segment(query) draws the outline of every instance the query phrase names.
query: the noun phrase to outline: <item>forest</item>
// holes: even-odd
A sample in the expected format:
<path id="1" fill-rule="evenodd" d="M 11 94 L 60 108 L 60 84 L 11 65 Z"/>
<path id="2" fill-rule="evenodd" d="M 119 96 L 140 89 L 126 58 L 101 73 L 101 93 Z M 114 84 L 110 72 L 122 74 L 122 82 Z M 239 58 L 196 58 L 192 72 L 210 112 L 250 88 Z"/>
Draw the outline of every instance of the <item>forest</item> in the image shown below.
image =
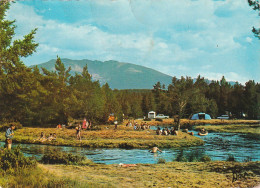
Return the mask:
<path id="1" fill-rule="evenodd" d="M 180 79 L 173 77 L 172 82 L 169 86 L 161 85 L 160 82 L 155 83 L 152 90 L 112 90 L 108 84 L 100 85 L 99 81 L 93 81 L 86 66 L 81 74 L 71 75 L 70 68 L 66 69 L 60 58 L 56 58 L 55 71 L 41 70 L 36 66 L 33 68 L 26 67 L 21 59 L 25 58 L 35 52 L 38 45 L 34 40 L 37 29 L 33 30 L 22 39 L 14 39 L 15 33 L 15 21 L 10 21 L 5 19 L 5 12 L 9 7 L 9 3 L 0 2 L 0 113 L 0 122 L 19 122 L 25 126 L 50 126 L 62 123 L 66 124 L 73 119 L 82 119 L 85 117 L 97 124 L 102 123 L 106 123 L 109 115 L 113 112 L 120 122 L 124 118 L 139 118 L 147 115 L 148 112 L 152 110 L 172 117 L 176 115 L 180 118 L 189 118 L 191 114 L 199 112 L 204 112 L 209 114 L 213 117 L 227 113 L 233 118 L 259 119 L 260 111 L 260 84 L 250 80 L 243 85 L 237 82 L 232 86 L 224 77 L 219 81 L 206 82 L 203 77 L 199 76 L 195 79 L 188 77 L 181 77 Z"/>

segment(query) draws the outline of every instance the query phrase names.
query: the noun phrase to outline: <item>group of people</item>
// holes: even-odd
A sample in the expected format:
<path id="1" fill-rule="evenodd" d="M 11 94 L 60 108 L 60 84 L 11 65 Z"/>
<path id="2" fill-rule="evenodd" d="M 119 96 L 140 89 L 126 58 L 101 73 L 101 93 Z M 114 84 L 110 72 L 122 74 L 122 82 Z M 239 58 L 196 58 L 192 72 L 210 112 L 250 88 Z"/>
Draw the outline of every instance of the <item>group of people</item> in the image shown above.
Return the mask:
<path id="1" fill-rule="evenodd" d="M 41 142 L 50 141 L 56 140 L 57 136 L 56 133 L 50 133 L 49 136 L 46 136 L 44 132 L 41 132 L 41 134 L 39 138 L 33 141 L 37 141 L 37 140 Z"/>
<path id="2" fill-rule="evenodd" d="M 140 126 L 136 121 L 134 124 L 134 130 L 141 130 L 150 129 L 150 125 L 148 124 L 146 123 L 148 122 L 141 122 Z"/>
<path id="3" fill-rule="evenodd" d="M 86 119 L 85 117 L 82 124 L 82 127 L 80 128 L 85 129 L 90 129 L 92 126 L 92 122 L 91 121 Z"/>
<path id="4" fill-rule="evenodd" d="M 159 135 L 167 135 L 165 136 L 170 135 L 178 135 L 178 131 L 173 127 L 171 129 L 167 128 L 160 129 L 162 128 L 158 127 L 156 131 L 156 134 Z"/>

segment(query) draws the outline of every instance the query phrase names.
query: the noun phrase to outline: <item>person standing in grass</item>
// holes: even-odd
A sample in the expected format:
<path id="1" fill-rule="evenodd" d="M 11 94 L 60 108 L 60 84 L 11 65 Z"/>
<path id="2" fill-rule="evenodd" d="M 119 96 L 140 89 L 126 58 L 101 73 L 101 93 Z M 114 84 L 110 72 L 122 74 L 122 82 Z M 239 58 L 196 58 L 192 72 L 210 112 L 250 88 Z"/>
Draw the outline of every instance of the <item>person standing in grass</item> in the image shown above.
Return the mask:
<path id="1" fill-rule="evenodd" d="M 118 122 L 116 121 L 114 121 L 115 128 L 113 129 L 117 129 Z"/>
<path id="2" fill-rule="evenodd" d="M 11 150 L 13 135 L 14 135 L 14 131 L 13 130 L 15 129 L 15 125 L 12 124 L 7 130 L 5 136 L 6 137 L 5 144 L 6 144 L 5 147 L 10 150 Z"/>
<path id="3" fill-rule="evenodd" d="M 81 140 L 81 126 L 79 124 L 76 128 L 76 138 L 79 140 Z"/>

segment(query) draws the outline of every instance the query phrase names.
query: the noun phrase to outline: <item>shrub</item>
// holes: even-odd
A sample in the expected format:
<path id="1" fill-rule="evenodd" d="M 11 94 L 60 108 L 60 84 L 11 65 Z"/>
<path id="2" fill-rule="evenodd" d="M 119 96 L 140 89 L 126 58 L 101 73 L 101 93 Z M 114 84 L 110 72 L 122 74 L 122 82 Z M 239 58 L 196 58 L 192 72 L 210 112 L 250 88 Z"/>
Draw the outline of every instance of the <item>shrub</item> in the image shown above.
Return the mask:
<path id="1" fill-rule="evenodd" d="M 228 155 L 228 157 L 226 161 L 231 161 L 235 162 L 236 161 L 234 155 L 230 155 L 232 154 Z"/>
<path id="2" fill-rule="evenodd" d="M 189 161 L 185 158 L 187 157 L 184 157 L 184 154 L 182 149 L 181 151 L 177 156 L 175 160 L 175 161 L 180 162 L 187 162 Z"/>
<path id="3" fill-rule="evenodd" d="M 83 164 L 86 159 L 86 157 L 78 155 L 74 155 L 70 153 L 65 153 L 67 152 L 60 151 L 56 149 L 50 149 L 44 154 L 41 160 L 41 162 L 49 164 Z"/>
<path id="4" fill-rule="evenodd" d="M 201 156 L 203 155 L 198 151 L 194 151 L 184 154 L 183 150 L 181 150 L 181 151 L 177 156 L 175 160 L 175 161 L 182 162 L 207 162 L 211 161 L 211 158 L 209 156 L 205 155 Z"/>
<path id="5" fill-rule="evenodd" d="M 245 162 L 251 162 L 252 160 L 253 159 L 249 156 L 248 156 L 242 161 Z"/>
<path id="6" fill-rule="evenodd" d="M 205 155 L 201 157 L 200 160 L 202 162 L 210 162 L 211 160 L 211 158 L 209 156 Z"/>
<path id="7" fill-rule="evenodd" d="M 13 170 L 13 171 L 18 169 L 21 168 L 33 167 L 36 166 L 36 160 L 32 157 L 25 157 L 21 151 L 19 146 L 12 150 L 2 149 L 0 151 L 0 169 L 2 169 L 6 171 L 9 170 Z"/>
<path id="8" fill-rule="evenodd" d="M 6 123 L 1 123 L 0 126 L 0 131 L 2 132 L 7 130 L 11 125 L 15 125 L 16 129 L 21 129 L 22 128 L 22 124 L 19 122 L 4 122 Z"/>
<path id="9" fill-rule="evenodd" d="M 159 158 L 157 163 L 160 164 L 165 164 L 166 162 L 166 160 L 162 158 Z"/>
<path id="10" fill-rule="evenodd" d="M 159 121 L 162 122 L 164 120 L 160 118 L 155 118 L 155 121 Z"/>

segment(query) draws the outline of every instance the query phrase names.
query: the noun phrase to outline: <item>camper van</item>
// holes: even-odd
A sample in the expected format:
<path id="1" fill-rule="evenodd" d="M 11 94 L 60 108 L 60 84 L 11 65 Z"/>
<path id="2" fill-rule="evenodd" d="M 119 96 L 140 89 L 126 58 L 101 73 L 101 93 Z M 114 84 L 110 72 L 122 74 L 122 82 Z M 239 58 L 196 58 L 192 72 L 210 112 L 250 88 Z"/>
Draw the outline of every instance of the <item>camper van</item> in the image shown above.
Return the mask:
<path id="1" fill-rule="evenodd" d="M 150 119 L 154 119 L 156 116 L 156 112 L 152 111 L 151 110 L 148 114 L 148 118 Z"/>

